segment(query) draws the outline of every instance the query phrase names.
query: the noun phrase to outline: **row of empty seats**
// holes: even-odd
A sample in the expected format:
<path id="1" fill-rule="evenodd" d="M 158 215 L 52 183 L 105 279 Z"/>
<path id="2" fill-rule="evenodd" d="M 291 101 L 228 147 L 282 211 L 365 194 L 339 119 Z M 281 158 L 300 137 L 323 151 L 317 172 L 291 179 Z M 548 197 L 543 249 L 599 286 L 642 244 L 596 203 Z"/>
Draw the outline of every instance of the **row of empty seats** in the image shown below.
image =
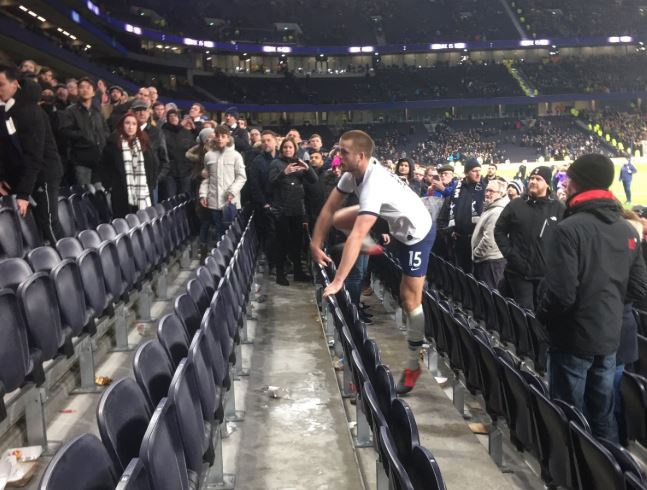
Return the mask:
<path id="1" fill-rule="evenodd" d="M 0 201 L 0 217 L 0 235 L 6 240 L 1 247 L 6 256 L 0 260 L 0 328 L 3 341 L 0 350 L 0 386 L 3 396 L 0 412 L 3 433 L 26 414 L 28 444 L 47 446 L 44 406 L 48 388 L 61 379 L 75 363 L 79 363 L 81 379 L 80 392 L 96 392 L 94 355 L 96 341 L 113 329 L 118 349 L 128 349 L 128 309 L 137 306 L 136 316 L 143 321 L 149 320 L 152 297 L 152 283 L 164 284 L 167 267 L 184 256 L 188 260 L 188 245 L 192 232 L 189 222 L 190 202 L 178 198 L 170 200 L 111 223 L 99 223 L 96 229 L 87 229 L 58 241 L 55 247 L 46 246 L 34 239 L 33 216 L 20 217 L 15 208 L 15 198 L 4 197 Z M 90 201 L 87 206 L 100 215 Z M 5 247 L 10 241 L 15 246 Z"/>
<path id="2" fill-rule="evenodd" d="M 159 320 L 156 339 L 145 342 L 136 351 L 133 362 L 134 378 L 124 378 L 113 383 L 103 395 L 97 409 L 97 421 L 101 440 L 90 434 L 84 434 L 68 442 L 50 462 L 39 488 L 45 490 L 129 489 L 146 490 L 180 490 L 202 488 L 231 488 L 231 481 L 223 472 L 221 437 L 228 435 L 225 421 L 240 417 L 235 408 L 234 377 L 241 372 L 240 344 L 246 337 L 246 309 L 253 281 L 258 242 L 253 222 L 247 214 L 240 214 L 187 285 L 187 290 L 175 298 L 173 311 Z"/>
<path id="3" fill-rule="evenodd" d="M 357 393 L 357 436 L 354 441 L 358 447 L 374 447 L 379 457 L 377 461 L 377 490 L 425 490 L 446 489 L 439 467 L 433 455 L 421 445 L 414 415 L 408 404 L 396 395 L 394 379 L 388 367 L 382 363 L 376 342 L 368 338 L 366 328 L 359 318 L 357 309 L 351 302 L 348 292 L 345 288 L 321 307 L 328 326 L 327 334 L 334 335 L 337 354 L 344 358 L 344 372 L 342 392 L 350 397 Z M 335 269 L 332 265 L 325 268 L 318 267 L 317 275 L 320 285 L 319 292 L 328 285 L 330 279 L 334 277 Z"/>
<path id="4" fill-rule="evenodd" d="M 505 421 L 513 446 L 534 456 L 540 464 L 542 479 L 551 487 L 559 486 L 575 490 L 594 489 L 647 489 L 647 478 L 629 451 L 614 442 L 594 439 L 585 416 L 574 407 L 560 400 L 550 400 L 546 383 L 536 367 L 545 365 L 546 347 L 541 343 L 542 363 L 529 350 L 519 353 L 519 335 L 531 338 L 529 320 L 534 315 L 519 308 L 512 300 L 503 298 L 496 290 L 480 296 L 475 293 L 484 291 L 482 285 L 469 280 L 471 276 L 433 256 L 428 276 L 431 282 L 423 297 L 426 319 L 426 337 L 436 354 L 443 357 L 453 374 L 453 389 L 454 405 L 464 414 L 464 389 L 480 399 L 492 421 L 489 432 L 491 456 L 502 466 L 502 434 L 500 422 Z M 379 266 L 374 269 L 385 289 L 395 296 L 401 270 L 396 258 L 386 253 L 378 259 Z M 622 386 L 626 426 L 629 439 L 636 440 L 636 424 L 644 427 L 645 409 L 638 413 L 626 405 L 637 405 L 627 399 L 627 378 L 634 380 L 636 375 L 626 373 Z M 636 390 L 645 395 L 643 384 Z"/>

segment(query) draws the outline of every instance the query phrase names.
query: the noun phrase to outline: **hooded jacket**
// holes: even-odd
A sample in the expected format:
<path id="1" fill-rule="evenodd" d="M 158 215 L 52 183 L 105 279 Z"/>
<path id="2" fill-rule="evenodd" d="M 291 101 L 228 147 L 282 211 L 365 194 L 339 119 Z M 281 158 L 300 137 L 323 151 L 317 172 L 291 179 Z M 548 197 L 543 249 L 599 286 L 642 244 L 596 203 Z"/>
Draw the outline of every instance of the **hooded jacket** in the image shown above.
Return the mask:
<path id="1" fill-rule="evenodd" d="M 620 206 L 609 191 L 594 190 L 582 192 L 571 199 L 563 221 L 558 224 L 548 249 L 544 294 L 537 310 L 537 318 L 547 325 L 551 349 L 581 357 L 614 354 L 619 346 L 625 303 L 636 301 L 647 295 L 647 269 L 641 254 L 640 238 L 635 230 L 620 214 Z"/>
<path id="2" fill-rule="evenodd" d="M 496 223 L 503 210 L 509 202 L 508 197 L 504 196 L 489 204 L 486 204 L 483 212 L 475 228 L 471 240 L 472 254 L 474 263 L 479 263 L 484 261 L 502 259 L 503 255 L 497 245 L 494 236 L 494 231 Z"/>
<path id="3" fill-rule="evenodd" d="M 550 194 L 543 198 L 535 199 L 524 193 L 520 198 L 512 200 L 502 212 L 496 224 L 494 234 L 497 246 L 507 261 L 506 272 L 511 272 L 528 279 L 539 279 L 544 278 L 546 267 L 544 244 L 549 242 L 555 227 L 562 218 L 565 205 Z"/>
<path id="4" fill-rule="evenodd" d="M 242 156 L 235 150 L 233 146 L 227 146 L 223 151 L 213 150 L 206 153 L 204 160 L 204 164 L 208 171 L 209 176 L 201 182 L 199 193 L 200 198 L 207 198 L 207 208 L 221 211 L 227 203 L 227 197 L 229 194 L 233 195 L 233 204 L 240 210 L 240 192 L 247 179 L 245 168 Z"/>

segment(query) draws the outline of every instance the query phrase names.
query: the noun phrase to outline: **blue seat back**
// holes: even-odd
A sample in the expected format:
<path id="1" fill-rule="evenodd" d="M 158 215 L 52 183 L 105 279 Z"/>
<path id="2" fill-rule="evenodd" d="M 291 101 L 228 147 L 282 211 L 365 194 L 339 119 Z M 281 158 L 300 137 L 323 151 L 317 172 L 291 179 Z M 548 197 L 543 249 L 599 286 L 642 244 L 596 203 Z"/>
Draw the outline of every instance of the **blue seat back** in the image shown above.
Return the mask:
<path id="1" fill-rule="evenodd" d="M 141 345 L 136 351 L 133 362 L 133 370 L 137 381 L 148 402 L 151 409 L 155 407 L 163 397 L 167 396 L 170 384 L 173 374 L 173 368 L 170 360 L 163 346 L 156 340 L 151 340 Z"/>

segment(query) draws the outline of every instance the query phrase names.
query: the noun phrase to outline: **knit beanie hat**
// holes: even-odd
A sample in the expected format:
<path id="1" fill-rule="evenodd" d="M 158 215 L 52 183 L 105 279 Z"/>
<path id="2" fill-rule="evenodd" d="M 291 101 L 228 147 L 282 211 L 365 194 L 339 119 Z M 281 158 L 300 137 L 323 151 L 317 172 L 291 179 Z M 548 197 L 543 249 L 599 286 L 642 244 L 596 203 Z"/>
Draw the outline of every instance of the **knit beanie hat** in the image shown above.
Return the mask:
<path id="1" fill-rule="evenodd" d="M 607 157 L 600 154 L 588 154 L 580 157 L 571 165 L 567 171 L 568 177 L 576 183 L 580 187 L 582 191 L 594 189 L 600 189 L 607 190 L 612 185 L 614 176 L 614 163 Z"/>
<path id="2" fill-rule="evenodd" d="M 524 190 L 524 186 L 523 182 L 517 179 L 514 179 L 516 180 L 512 180 L 508 185 L 508 188 L 512 187 L 516 190 L 518 195 L 519 195 L 523 194 Z"/>
<path id="3" fill-rule="evenodd" d="M 207 141 L 210 135 L 211 135 L 216 131 L 212 128 L 203 128 L 199 133 L 198 137 L 196 138 L 196 142 L 200 144 L 206 144 Z"/>
<path id="4" fill-rule="evenodd" d="M 535 168 L 531 171 L 530 176 L 536 176 L 534 175 L 540 176 L 550 187 L 552 179 L 552 169 L 547 166 L 540 166 Z"/>
<path id="5" fill-rule="evenodd" d="M 481 165 L 477 159 L 472 157 L 468 159 L 464 165 L 464 171 L 465 173 L 469 172 L 475 168 L 480 167 L 481 167 Z"/>

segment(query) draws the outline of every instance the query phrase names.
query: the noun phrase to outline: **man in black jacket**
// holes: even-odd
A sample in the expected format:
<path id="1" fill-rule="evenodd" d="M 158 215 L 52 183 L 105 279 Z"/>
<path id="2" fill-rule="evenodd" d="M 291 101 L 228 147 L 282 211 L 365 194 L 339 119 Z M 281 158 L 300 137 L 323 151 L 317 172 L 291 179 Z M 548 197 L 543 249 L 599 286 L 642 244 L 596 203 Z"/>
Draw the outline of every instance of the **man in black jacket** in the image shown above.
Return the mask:
<path id="1" fill-rule="evenodd" d="M 234 139 L 235 149 L 243 156 L 250 148 L 250 142 L 249 133 L 247 129 L 239 126 L 238 124 L 239 112 L 237 107 L 229 107 L 225 112 L 225 124 L 230 130 L 230 134 Z"/>
<path id="2" fill-rule="evenodd" d="M 78 82 L 79 101 L 65 110 L 61 121 L 60 132 L 65 139 L 69 150 L 70 161 L 74 167 L 74 173 L 77 185 L 89 184 L 94 182 L 92 173 L 100 159 L 109 133 L 108 126 L 100 111 L 93 102 L 95 95 L 95 85 L 89 78 L 82 78 Z"/>
<path id="3" fill-rule="evenodd" d="M 165 116 L 167 122 L 163 124 L 162 128 L 166 143 L 170 166 L 169 174 L 165 180 L 165 198 L 174 196 L 179 193 L 189 194 L 191 191 L 191 172 L 194 164 L 186 158 L 186 152 L 195 145 L 195 141 L 192 132 L 180 125 L 180 117 L 176 109 L 170 109 Z"/>
<path id="4" fill-rule="evenodd" d="M 270 165 L 277 156 L 277 134 L 270 130 L 264 130 L 261 135 L 262 152 L 253 160 L 249 168 L 248 179 L 251 200 L 258 216 L 262 216 L 262 219 L 257 220 L 259 236 L 271 269 L 274 265 L 275 247 L 275 219 L 270 210 L 273 198 L 272 193 L 272 186 L 269 181 L 269 171 Z"/>
<path id="5" fill-rule="evenodd" d="M 520 198 L 512 200 L 501 213 L 495 228 L 495 240 L 506 261 L 506 267 L 504 273 L 506 292 L 515 299 L 518 304 L 533 311 L 536 304 L 539 285 L 545 274 L 546 269 L 544 247 L 550 240 L 555 227 L 562 217 L 564 205 L 550 193 L 551 170 L 549 167 L 539 166 L 532 171 L 529 180 L 527 193 Z"/>
<path id="6" fill-rule="evenodd" d="M 619 345 L 625 303 L 639 300 L 647 294 L 647 270 L 641 254 L 640 239 L 636 231 L 621 215 L 619 202 L 608 189 L 613 184 L 614 166 L 610 159 L 602 155 L 585 155 L 576 160 L 569 169 L 566 191 L 568 196 L 567 207 L 563 221 L 556 226 L 554 236 L 547 249 L 547 265 L 544 292 L 537 311 L 538 319 L 546 324 L 549 336 L 549 386 L 551 397 L 563 400 L 585 412 L 594 436 L 618 442 L 618 436 L 613 411 L 614 405 L 613 382 L 616 365 L 615 355 Z"/>
<path id="7" fill-rule="evenodd" d="M 464 165 L 464 179 L 457 184 L 452 194 L 444 205 L 444 212 L 447 217 L 446 220 L 455 263 L 467 273 L 472 272 L 473 265 L 472 260 L 471 237 L 477 222 L 483 210 L 485 193 L 485 187 L 480 176 L 481 165 L 476 158 L 469 158 Z"/>
<path id="8" fill-rule="evenodd" d="M 58 190 L 62 176 L 62 166 L 48 116 L 37 104 L 41 89 L 34 81 L 24 80 L 20 91 L 15 67 L 0 66 L 0 195 L 15 194 L 19 212 L 23 216 L 27 215 L 31 197 L 35 203 L 34 216 L 42 234 L 51 244 L 55 244 L 57 239 L 63 237 L 58 219 Z"/>

